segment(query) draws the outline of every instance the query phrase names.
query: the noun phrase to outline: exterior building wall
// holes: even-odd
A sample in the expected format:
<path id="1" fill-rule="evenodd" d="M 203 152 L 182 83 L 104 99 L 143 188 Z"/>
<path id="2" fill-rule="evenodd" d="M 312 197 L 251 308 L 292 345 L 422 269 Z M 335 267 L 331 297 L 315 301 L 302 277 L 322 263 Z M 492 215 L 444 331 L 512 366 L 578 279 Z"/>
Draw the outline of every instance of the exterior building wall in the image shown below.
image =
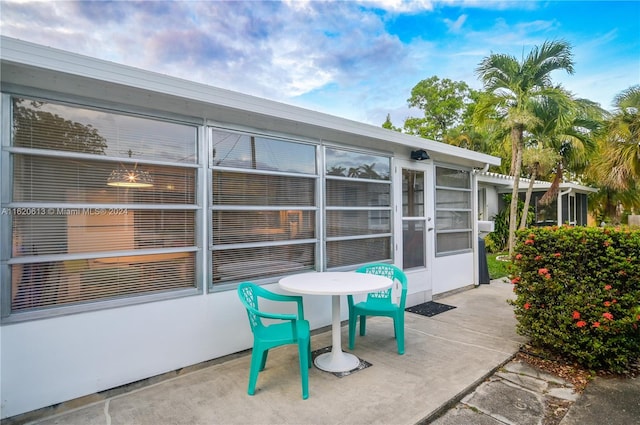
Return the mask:
<path id="1" fill-rule="evenodd" d="M 435 257 L 432 277 L 433 285 L 433 296 L 461 288 L 467 287 L 474 284 L 474 268 L 459 265 L 466 264 L 473 264 L 473 252 L 459 254 Z"/>
<path id="2" fill-rule="evenodd" d="M 187 171 L 196 201 L 190 205 L 196 228 L 201 230 L 186 247 L 179 244 L 168 247 L 152 245 L 153 255 L 189 253 L 193 262 L 186 264 L 193 276 L 190 288 L 175 288 L 150 297 L 109 299 L 94 303 L 82 302 L 63 309 L 51 308 L 41 310 L 31 307 L 13 315 L 11 275 L 21 264 L 13 247 L 13 227 L 8 216 L 1 217 L 0 236 L 3 316 L 0 325 L 1 415 L 6 418 L 245 350 L 251 347 L 252 339 L 245 311 L 237 296 L 233 282 L 224 287 L 214 282 L 211 261 L 211 213 L 208 208 L 211 168 L 203 157 Z M 318 152 L 329 143 L 347 150 L 384 152 L 393 164 L 393 158 L 409 158 L 411 150 L 426 147 L 434 161 L 466 173 L 485 164 L 499 165 L 497 158 L 301 109 L 225 91 L 3 38 L 2 43 L 2 159 L 0 169 L 3 207 L 13 205 L 10 160 L 20 155 L 38 154 L 27 147 L 16 149 L 11 144 L 11 97 L 25 95 L 85 105 L 89 108 L 137 113 L 160 120 L 172 117 L 197 127 L 199 153 L 205 153 L 207 129 L 214 125 L 229 131 L 255 133 L 315 145 Z M 426 250 L 428 257 L 426 272 L 408 271 L 410 294 L 408 306 L 430 300 L 433 295 L 474 284 L 474 266 L 472 249 L 457 254 L 434 257 L 433 232 L 427 232 Z M 305 315 L 314 330 L 331 323 L 331 297 L 305 297 Z M 73 269 L 82 255 L 81 240 L 69 251 L 52 255 L 62 258 Z M 129 243 L 113 249 L 136 254 L 137 245 L 128 242 L 136 233 L 119 235 Z M 395 196 L 392 207 L 375 205 L 374 212 L 402 210 L 401 196 Z M 395 246 L 402 246 L 402 226 L 397 226 L 389 237 Z M 277 274 L 259 282 L 277 293 Z M 435 189 L 429 174 L 425 198 L 433 203 Z M 326 270 L 326 258 L 321 255 L 310 265 L 317 270 Z M 326 210 L 304 206 L 318 214 L 318 223 L 324 223 Z M 372 214 L 368 217 L 370 226 L 378 226 L 381 214 Z M 326 240 L 316 235 L 317 240 L 302 242 L 316 244 L 316 253 Z M 150 161 L 150 165 L 175 169 L 175 165 Z M 347 318 L 346 301 L 343 299 L 342 320 Z M 301 220 L 292 220 L 297 234 Z M 355 262 L 339 269 L 354 270 Z M 426 214 L 435 218 L 431 204 Z M 88 154 L 83 153 L 75 158 L 83 161 Z M 349 208 L 340 205 L 334 209 L 339 212 Z M 390 249 L 391 261 L 395 261 L 394 249 Z M 108 226 L 122 226 L 119 221 Z"/>

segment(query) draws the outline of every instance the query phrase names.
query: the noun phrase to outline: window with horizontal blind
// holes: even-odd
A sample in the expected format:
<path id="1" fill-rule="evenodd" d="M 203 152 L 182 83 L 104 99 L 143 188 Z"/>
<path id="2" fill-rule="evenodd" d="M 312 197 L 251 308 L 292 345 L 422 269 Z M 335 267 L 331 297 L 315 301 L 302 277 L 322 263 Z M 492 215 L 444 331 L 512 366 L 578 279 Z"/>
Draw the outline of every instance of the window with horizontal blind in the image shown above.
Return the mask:
<path id="1" fill-rule="evenodd" d="M 11 144 L 2 152 L 10 161 L 9 183 L 2 186 L 11 193 L 3 194 L 2 214 L 9 220 L 12 233 L 12 251 L 8 262 L 10 267 L 10 290 L 11 298 L 9 314 L 196 288 L 195 269 L 197 223 L 196 177 L 198 164 L 196 126 L 41 100 L 13 97 L 12 102 L 12 125 Z"/>
<path id="2" fill-rule="evenodd" d="M 326 269 L 373 262 L 391 260 L 392 227 L 391 222 L 391 199 L 390 158 L 366 153 L 326 147 L 325 152 L 325 199 Z"/>
<path id="3" fill-rule="evenodd" d="M 472 209 L 471 176 L 469 171 L 438 166 L 436 166 L 436 218 L 435 222 L 436 240 L 436 255 L 442 255 L 472 250 Z"/>
<path id="4" fill-rule="evenodd" d="M 218 285 L 248 280 L 255 280 L 315 269 L 317 245 L 317 195 L 318 177 L 316 161 L 316 146 L 299 142 L 269 138 L 211 128 L 210 132 L 211 148 L 210 162 L 211 174 L 211 235 L 210 242 L 212 273 L 211 287 Z"/>

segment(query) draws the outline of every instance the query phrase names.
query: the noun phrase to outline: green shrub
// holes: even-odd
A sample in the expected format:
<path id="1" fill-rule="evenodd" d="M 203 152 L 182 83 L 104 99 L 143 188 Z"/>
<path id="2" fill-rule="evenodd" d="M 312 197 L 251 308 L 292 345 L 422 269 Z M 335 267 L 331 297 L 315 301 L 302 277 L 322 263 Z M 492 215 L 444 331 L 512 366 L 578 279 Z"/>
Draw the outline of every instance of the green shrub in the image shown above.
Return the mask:
<path id="1" fill-rule="evenodd" d="M 518 323 L 517 328 L 519 333 L 530 338 L 532 344 L 573 359 L 587 368 L 624 372 L 640 355 L 640 231 L 624 230 L 610 228 L 564 227 L 535 228 L 517 232 L 517 240 L 512 261 L 512 281 L 517 298 L 513 302 Z"/>

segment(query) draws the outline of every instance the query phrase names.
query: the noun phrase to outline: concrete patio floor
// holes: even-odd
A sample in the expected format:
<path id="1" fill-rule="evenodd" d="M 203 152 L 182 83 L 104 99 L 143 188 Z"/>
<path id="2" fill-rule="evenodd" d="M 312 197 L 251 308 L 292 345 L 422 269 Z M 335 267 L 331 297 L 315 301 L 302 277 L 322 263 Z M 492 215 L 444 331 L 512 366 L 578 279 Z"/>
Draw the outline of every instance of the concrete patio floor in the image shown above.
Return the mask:
<path id="1" fill-rule="evenodd" d="M 398 356 L 391 319 L 374 317 L 368 320 L 366 337 L 357 337 L 353 353 L 372 365 L 347 376 L 339 377 L 312 367 L 309 372 L 309 399 L 302 400 L 296 346 L 290 346 L 273 349 L 270 353 L 266 368 L 259 376 L 255 396 L 247 396 L 247 387 L 250 351 L 215 364 L 154 383 L 139 386 L 134 390 L 113 396 L 95 395 L 94 402 L 28 423 L 47 425 L 58 424 L 72 425 L 165 424 L 407 424 L 424 423 L 450 407 L 513 357 L 525 339 L 516 334 L 513 308 L 505 301 L 513 296 L 511 284 L 503 280 L 496 281 L 435 300 L 456 308 L 431 317 L 405 313 L 406 353 Z M 331 345 L 331 330 L 327 329 L 312 336 L 312 351 Z M 346 349 L 348 327 L 342 326 L 343 348 Z"/>

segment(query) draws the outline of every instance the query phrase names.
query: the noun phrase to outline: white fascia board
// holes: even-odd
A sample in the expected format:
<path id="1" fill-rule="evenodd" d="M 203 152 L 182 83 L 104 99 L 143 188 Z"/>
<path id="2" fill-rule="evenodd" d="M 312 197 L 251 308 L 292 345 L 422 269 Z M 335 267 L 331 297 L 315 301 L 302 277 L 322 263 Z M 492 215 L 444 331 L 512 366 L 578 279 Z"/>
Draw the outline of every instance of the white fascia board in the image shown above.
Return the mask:
<path id="1" fill-rule="evenodd" d="M 559 187 L 561 191 L 565 191 L 566 190 L 571 189 L 576 192 L 581 193 L 595 193 L 599 191 L 599 189 L 597 188 L 590 187 L 581 185 L 576 183 L 567 182 L 565 183 L 561 183 Z"/>
<path id="2" fill-rule="evenodd" d="M 514 178 L 511 176 L 489 172 L 488 172 L 478 174 L 478 182 L 481 184 L 488 184 L 498 186 L 500 191 L 505 191 L 513 188 Z M 579 193 L 593 193 L 598 192 L 599 189 L 581 185 L 571 182 L 564 182 L 559 185 L 559 189 L 562 191 L 569 189 Z M 551 186 L 551 182 L 535 180 L 533 190 L 546 190 Z M 527 191 L 530 180 L 526 178 L 520 178 L 519 191 Z"/>
<path id="3" fill-rule="evenodd" d="M 402 133 L 274 101 L 136 68 L 57 49 L 2 36 L 0 40 L 0 60 L 6 63 L 30 67 L 36 72 L 40 69 L 105 82 L 183 99 L 188 102 L 226 108 L 278 120 L 331 130 L 328 134 L 356 136 L 360 139 L 373 139 L 377 141 L 406 147 L 407 158 L 412 149 L 425 149 L 434 160 L 466 164 L 473 167 L 482 167 L 486 164 L 496 166 L 500 165 L 501 158 Z"/>
<path id="4" fill-rule="evenodd" d="M 478 174 L 478 180 L 479 184 L 490 185 L 496 186 L 499 193 L 511 193 L 514 185 L 514 177 L 496 173 L 487 172 Z M 533 188 L 534 191 L 546 190 L 551 186 L 550 182 L 535 180 Z M 530 179 L 524 178 L 520 178 L 518 189 L 519 192 L 525 192 L 528 190 Z"/>

